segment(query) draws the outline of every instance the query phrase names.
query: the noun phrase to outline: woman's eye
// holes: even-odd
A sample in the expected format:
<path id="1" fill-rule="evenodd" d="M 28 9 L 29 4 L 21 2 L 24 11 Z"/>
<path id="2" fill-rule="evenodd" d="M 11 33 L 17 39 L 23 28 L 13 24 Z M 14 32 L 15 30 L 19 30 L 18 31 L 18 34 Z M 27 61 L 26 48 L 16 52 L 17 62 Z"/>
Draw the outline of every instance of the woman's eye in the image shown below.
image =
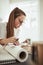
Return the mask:
<path id="1" fill-rule="evenodd" d="M 21 24 L 23 21 L 20 21 Z"/>
<path id="2" fill-rule="evenodd" d="M 20 24 L 21 23 L 24 22 L 19 20 Z"/>

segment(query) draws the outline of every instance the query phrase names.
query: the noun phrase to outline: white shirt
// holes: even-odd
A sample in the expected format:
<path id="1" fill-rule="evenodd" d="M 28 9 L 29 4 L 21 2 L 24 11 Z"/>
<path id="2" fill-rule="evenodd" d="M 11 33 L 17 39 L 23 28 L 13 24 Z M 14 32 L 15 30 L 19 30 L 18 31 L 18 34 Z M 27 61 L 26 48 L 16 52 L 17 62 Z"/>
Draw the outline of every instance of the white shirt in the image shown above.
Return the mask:
<path id="1" fill-rule="evenodd" d="M 7 22 L 1 22 L 0 25 L 0 39 L 6 38 L 6 28 Z"/>

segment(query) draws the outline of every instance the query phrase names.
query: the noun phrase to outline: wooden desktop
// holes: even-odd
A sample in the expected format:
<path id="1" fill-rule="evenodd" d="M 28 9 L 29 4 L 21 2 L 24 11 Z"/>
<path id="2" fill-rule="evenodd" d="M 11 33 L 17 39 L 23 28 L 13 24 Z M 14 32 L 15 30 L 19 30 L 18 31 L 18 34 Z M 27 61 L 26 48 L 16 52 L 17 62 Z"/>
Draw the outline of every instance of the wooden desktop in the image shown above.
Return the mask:
<path id="1" fill-rule="evenodd" d="M 40 42 L 33 42 L 33 45 L 32 45 L 34 49 L 33 49 L 32 53 L 33 51 L 33 54 L 34 58 L 32 59 L 35 59 L 38 65 L 43 65 L 43 41 L 38 41 Z M 34 60 L 34 62 L 35 62 L 35 61 Z"/>

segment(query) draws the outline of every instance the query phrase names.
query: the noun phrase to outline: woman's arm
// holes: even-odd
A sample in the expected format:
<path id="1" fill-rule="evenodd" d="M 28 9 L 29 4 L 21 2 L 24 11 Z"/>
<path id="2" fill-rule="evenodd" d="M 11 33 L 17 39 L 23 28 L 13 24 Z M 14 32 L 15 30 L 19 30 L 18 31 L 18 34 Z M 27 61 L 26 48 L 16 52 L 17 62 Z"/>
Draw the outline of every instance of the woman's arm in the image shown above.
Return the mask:
<path id="1" fill-rule="evenodd" d="M 5 45 L 3 44 L 14 43 L 16 45 L 18 45 L 20 43 L 16 41 L 19 41 L 15 38 L 13 37 L 9 37 L 11 38 L 0 39 L 0 44 Z"/>

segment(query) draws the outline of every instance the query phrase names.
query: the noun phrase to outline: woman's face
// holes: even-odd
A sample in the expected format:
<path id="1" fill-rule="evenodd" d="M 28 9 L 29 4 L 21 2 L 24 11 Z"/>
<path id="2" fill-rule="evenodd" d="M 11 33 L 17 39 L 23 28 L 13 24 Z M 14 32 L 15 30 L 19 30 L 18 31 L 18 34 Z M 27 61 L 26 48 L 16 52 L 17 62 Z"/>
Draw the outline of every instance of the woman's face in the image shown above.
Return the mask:
<path id="1" fill-rule="evenodd" d="M 26 18 L 24 17 L 26 16 L 23 15 L 19 16 L 15 19 L 14 24 L 15 29 L 16 28 L 20 27 L 23 22 L 23 20 Z"/>

